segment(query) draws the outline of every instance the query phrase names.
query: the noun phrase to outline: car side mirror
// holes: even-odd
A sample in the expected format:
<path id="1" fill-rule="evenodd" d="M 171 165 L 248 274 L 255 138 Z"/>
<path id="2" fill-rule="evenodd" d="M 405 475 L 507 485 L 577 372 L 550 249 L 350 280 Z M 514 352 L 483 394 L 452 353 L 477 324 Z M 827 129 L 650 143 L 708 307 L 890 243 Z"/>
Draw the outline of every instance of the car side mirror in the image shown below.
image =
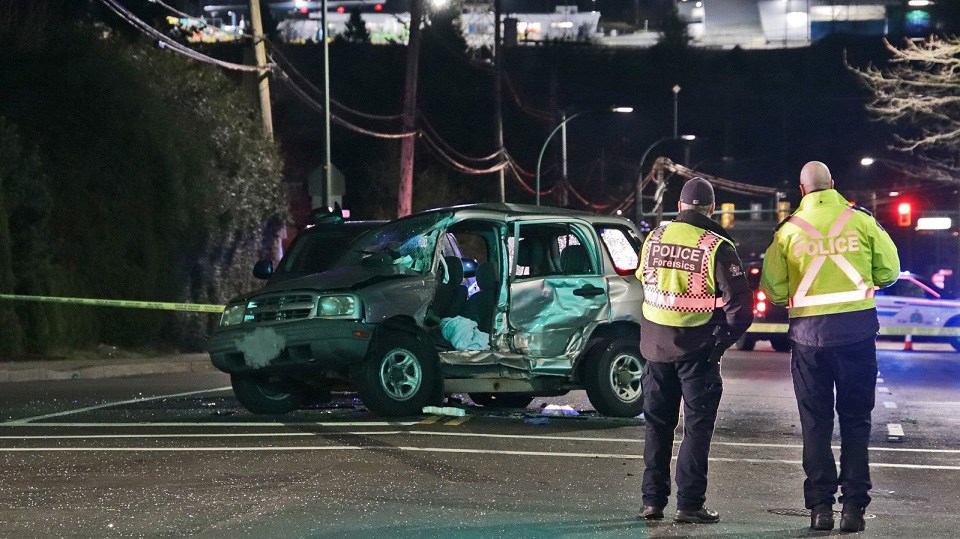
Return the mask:
<path id="1" fill-rule="evenodd" d="M 257 279 L 265 280 L 270 279 L 273 275 L 274 269 L 272 260 L 260 260 L 254 265 L 253 274 Z"/>

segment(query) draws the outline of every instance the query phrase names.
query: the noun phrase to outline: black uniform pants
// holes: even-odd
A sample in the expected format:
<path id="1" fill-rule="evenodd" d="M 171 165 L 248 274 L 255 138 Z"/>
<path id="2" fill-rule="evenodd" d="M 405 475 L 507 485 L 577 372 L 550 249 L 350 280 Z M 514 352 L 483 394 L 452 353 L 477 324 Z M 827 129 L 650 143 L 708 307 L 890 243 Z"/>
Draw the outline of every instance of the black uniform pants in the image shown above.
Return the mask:
<path id="1" fill-rule="evenodd" d="M 644 505 L 664 507 L 667 503 L 671 487 L 671 474 L 670 469 L 675 431 L 678 424 L 681 398 L 684 404 L 684 418 L 683 437 L 679 450 L 676 475 L 677 489 L 677 509 L 698 510 L 704 505 L 707 484 L 708 456 L 722 390 L 722 381 L 719 364 L 701 359 L 672 363 L 647 361 L 642 378 L 645 422 L 644 471 L 642 488 Z"/>
<path id="2" fill-rule="evenodd" d="M 871 500 L 868 492 L 871 487 L 868 453 L 868 447 L 871 431 L 871 413 L 874 407 L 877 367 L 875 339 L 871 338 L 858 343 L 823 349 L 812 348 L 793 343 L 791 364 L 793 381 L 798 404 L 803 437 L 804 498 L 806 507 L 810 508 L 821 503 L 833 504 L 838 485 L 842 490 L 840 501 L 866 507 Z M 839 419 L 841 442 L 840 471 L 838 475 L 831 443 L 834 427 L 834 405 Z"/>

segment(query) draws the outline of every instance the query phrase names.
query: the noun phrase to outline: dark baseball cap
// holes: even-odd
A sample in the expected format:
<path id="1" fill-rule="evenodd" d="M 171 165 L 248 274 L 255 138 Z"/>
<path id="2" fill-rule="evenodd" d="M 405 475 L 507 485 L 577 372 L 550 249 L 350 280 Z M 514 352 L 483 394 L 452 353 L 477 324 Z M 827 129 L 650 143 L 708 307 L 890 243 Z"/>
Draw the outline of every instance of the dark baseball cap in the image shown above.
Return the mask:
<path id="1" fill-rule="evenodd" d="M 713 186 L 705 179 L 698 177 L 694 177 L 686 182 L 683 187 L 681 192 L 680 199 L 682 203 L 693 205 L 709 205 L 715 202 L 715 198 Z"/>

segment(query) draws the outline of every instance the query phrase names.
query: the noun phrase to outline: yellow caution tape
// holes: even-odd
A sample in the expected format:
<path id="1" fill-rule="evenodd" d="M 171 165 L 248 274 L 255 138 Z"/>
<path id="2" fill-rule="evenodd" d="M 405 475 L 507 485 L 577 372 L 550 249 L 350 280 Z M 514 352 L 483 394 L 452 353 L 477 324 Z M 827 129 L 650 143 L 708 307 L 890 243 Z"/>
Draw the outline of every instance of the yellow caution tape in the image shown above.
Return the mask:
<path id="1" fill-rule="evenodd" d="M 879 334 L 883 336 L 904 336 L 908 335 L 917 336 L 956 337 L 960 337 L 960 327 L 942 327 L 920 326 L 881 326 Z M 748 332 L 755 333 L 787 333 L 789 327 L 788 324 L 758 323 L 754 323 L 748 330 Z"/>
<path id="2" fill-rule="evenodd" d="M 39 296 L 4 294 L 0 294 L 0 300 L 6 300 L 55 303 L 64 304 L 110 307 L 132 308 L 158 310 L 189 312 L 221 313 L 224 309 L 223 305 L 185 303 L 176 303 L 118 300 Z"/>

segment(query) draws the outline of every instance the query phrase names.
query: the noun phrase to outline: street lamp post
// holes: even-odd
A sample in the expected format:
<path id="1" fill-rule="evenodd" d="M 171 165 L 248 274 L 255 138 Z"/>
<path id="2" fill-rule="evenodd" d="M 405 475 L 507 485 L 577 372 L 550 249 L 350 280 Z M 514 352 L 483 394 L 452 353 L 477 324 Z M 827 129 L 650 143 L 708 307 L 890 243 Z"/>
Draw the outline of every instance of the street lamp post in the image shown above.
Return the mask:
<path id="1" fill-rule="evenodd" d="M 566 144 L 565 127 L 567 123 L 584 114 L 593 111 L 589 110 L 575 113 L 567 117 L 565 113 L 561 123 L 553 129 L 546 139 L 539 154 L 536 169 L 536 178 L 535 195 L 536 205 L 540 206 L 541 180 L 541 169 L 543 157 L 551 139 L 559 131 L 564 130 L 563 144 L 564 168 L 564 178 L 566 175 Z M 618 106 L 606 109 L 611 112 L 622 113 L 628 113 L 633 112 L 633 107 Z"/>
<path id="2" fill-rule="evenodd" d="M 651 151 L 660 144 L 668 140 L 678 140 L 692 141 L 696 139 L 696 135 L 689 134 L 680 136 L 665 136 L 660 138 L 650 145 L 646 149 L 641 156 L 638 177 L 635 188 L 635 207 L 636 223 L 639 226 L 643 218 L 642 192 L 644 174 L 643 173 L 643 167 L 646 160 Z"/>

